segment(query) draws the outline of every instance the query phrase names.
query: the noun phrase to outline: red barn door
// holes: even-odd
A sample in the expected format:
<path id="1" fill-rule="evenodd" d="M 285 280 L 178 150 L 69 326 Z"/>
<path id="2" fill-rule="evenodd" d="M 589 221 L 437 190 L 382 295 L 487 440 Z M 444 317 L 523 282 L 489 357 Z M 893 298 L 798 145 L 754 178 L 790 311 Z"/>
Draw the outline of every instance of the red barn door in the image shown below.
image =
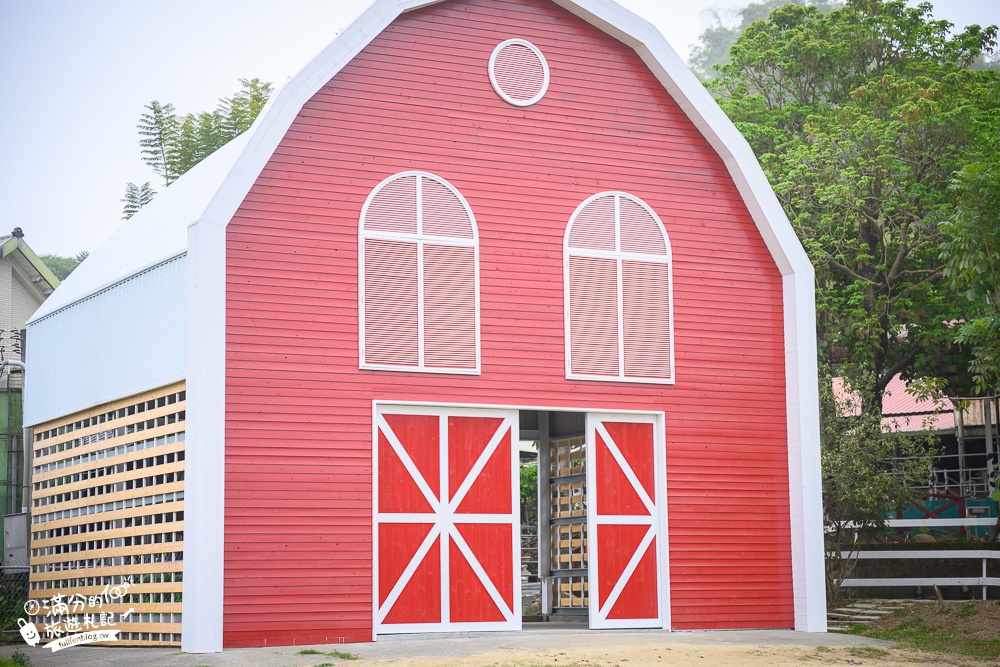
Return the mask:
<path id="1" fill-rule="evenodd" d="M 374 445 L 374 535 L 376 560 L 374 571 L 374 634 L 482 630 L 514 630 L 521 628 L 520 585 L 519 479 L 517 464 L 518 415 L 516 411 L 406 406 L 379 406 L 375 412 Z"/>
<path id="2" fill-rule="evenodd" d="M 669 628 L 666 555 L 665 447 L 660 423 L 655 416 L 598 414 L 590 412 L 587 419 L 588 447 L 588 503 L 590 628 Z"/>

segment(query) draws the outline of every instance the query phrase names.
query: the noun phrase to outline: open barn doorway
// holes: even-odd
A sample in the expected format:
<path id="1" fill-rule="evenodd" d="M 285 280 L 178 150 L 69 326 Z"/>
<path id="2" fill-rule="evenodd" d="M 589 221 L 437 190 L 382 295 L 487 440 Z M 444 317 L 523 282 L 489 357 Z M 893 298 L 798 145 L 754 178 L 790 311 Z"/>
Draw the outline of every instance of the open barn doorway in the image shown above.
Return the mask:
<path id="1" fill-rule="evenodd" d="M 586 414 L 582 412 L 561 412 L 523 409 L 520 414 L 520 435 L 522 546 L 522 611 L 525 622 L 561 621 L 587 622 L 589 613 L 587 531 L 587 495 Z"/>
<path id="2" fill-rule="evenodd" d="M 522 607 L 523 622 L 587 622 L 590 628 L 669 628 L 669 612 L 666 521 L 665 456 L 662 418 L 652 415 L 520 410 L 519 415 L 520 436 Z"/>

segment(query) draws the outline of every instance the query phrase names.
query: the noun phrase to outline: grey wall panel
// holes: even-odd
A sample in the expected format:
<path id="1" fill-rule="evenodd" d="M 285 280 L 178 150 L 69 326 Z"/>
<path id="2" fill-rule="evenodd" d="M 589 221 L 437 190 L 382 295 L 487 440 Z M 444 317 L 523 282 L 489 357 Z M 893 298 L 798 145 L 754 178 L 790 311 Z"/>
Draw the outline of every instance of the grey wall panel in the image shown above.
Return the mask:
<path id="1" fill-rule="evenodd" d="M 181 256 L 143 272 L 92 296 L 31 323 L 27 329 L 27 385 L 25 391 L 25 425 L 33 425 L 185 378 L 186 256 Z"/>

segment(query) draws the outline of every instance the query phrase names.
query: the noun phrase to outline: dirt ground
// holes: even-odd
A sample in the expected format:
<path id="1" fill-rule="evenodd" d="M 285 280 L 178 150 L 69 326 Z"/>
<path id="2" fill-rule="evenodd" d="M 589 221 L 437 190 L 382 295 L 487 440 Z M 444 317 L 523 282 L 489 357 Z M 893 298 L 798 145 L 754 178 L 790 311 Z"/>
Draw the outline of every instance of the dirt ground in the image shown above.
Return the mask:
<path id="1" fill-rule="evenodd" d="M 9 657 L 15 650 L 27 653 L 34 667 L 333 667 L 343 665 L 362 667 L 641 667 L 645 666 L 752 667 L 800 667 L 812 665 L 865 665 L 872 667 L 1000 667 L 1000 603 L 967 601 L 943 604 L 913 602 L 863 630 L 868 636 L 778 631 L 677 632 L 647 631 L 588 631 L 575 624 L 537 624 L 518 633 L 471 633 L 464 635 L 380 637 L 378 642 L 357 644 L 231 649 L 216 654 L 185 654 L 175 648 L 77 647 L 53 654 L 39 646 L 31 648 L 22 644 L 0 647 L 0 656 Z M 894 639 L 906 643 L 897 645 L 885 639 Z"/>
<path id="2" fill-rule="evenodd" d="M 514 646 L 499 651 L 459 657 L 445 657 L 367 661 L 363 660 L 347 663 L 361 667 L 389 666 L 396 667 L 632 667 L 659 666 L 740 667 L 802 667 L 808 665 L 869 665 L 873 667 L 927 667 L 939 665 L 952 667 L 987 667 L 1000 666 L 1000 661 L 987 662 L 966 658 L 897 649 L 865 646 L 838 647 L 764 646 L 707 646 L 676 644 L 669 641 L 630 638 L 627 644 L 609 637 L 606 641 L 586 642 L 585 646 L 545 652 L 525 651 Z M 340 660 L 332 659 L 332 663 L 340 664 Z M 322 664 L 319 659 L 313 665 Z"/>
<path id="3" fill-rule="evenodd" d="M 214 654 L 185 654 L 176 649 L 140 649 L 79 647 L 52 654 L 38 647 L 26 651 L 35 667 L 204 667 L 463 667 L 639 667 L 643 666 L 754 667 L 800 667 L 814 665 L 866 665 L 872 667 L 1000 667 L 1000 660 L 978 660 L 945 654 L 900 649 L 885 641 L 848 635 L 799 633 L 778 631 L 745 631 L 704 633 L 535 631 L 501 636 L 473 636 L 435 639 L 387 638 L 376 643 L 230 650 Z M 8 655 L 15 647 L 3 647 L 0 655 Z"/>

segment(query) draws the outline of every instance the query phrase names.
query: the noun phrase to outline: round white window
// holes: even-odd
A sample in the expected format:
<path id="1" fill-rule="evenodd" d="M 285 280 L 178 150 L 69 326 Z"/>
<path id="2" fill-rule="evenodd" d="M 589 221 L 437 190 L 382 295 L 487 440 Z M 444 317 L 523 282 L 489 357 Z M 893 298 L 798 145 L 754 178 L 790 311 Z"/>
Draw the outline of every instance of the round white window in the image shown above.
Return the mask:
<path id="1" fill-rule="evenodd" d="M 498 95 L 508 103 L 518 106 L 529 106 L 539 101 L 546 93 L 549 83 L 549 70 L 546 60 L 537 47 L 523 39 L 510 39 L 501 43 L 494 49 L 489 62 L 489 74 L 491 83 Z"/>

